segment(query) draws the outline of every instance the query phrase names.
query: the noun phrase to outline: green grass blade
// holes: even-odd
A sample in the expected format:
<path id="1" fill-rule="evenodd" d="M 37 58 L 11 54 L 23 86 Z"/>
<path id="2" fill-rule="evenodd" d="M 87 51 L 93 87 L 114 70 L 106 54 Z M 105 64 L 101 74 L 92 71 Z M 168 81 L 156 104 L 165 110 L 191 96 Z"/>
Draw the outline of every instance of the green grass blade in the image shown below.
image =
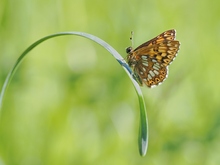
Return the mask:
<path id="1" fill-rule="evenodd" d="M 51 38 L 67 35 L 75 35 L 87 38 L 94 41 L 105 48 L 106 50 L 110 52 L 113 56 L 120 64 L 126 72 L 132 81 L 136 91 L 137 92 L 140 106 L 140 122 L 138 142 L 140 155 L 144 156 L 146 154 L 148 142 L 148 130 L 147 119 L 146 110 L 142 93 L 140 87 L 134 78 L 132 70 L 130 68 L 126 62 L 120 54 L 112 47 L 107 43 L 99 38 L 93 35 L 87 33 L 79 32 L 59 32 L 61 33 L 52 34 L 40 39 L 28 47 L 20 56 L 16 62 L 12 69 L 7 76 L 2 88 L 0 95 L 0 110 L 2 109 L 3 99 L 7 88 L 16 70 L 28 53 L 34 48 L 41 43 Z"/>

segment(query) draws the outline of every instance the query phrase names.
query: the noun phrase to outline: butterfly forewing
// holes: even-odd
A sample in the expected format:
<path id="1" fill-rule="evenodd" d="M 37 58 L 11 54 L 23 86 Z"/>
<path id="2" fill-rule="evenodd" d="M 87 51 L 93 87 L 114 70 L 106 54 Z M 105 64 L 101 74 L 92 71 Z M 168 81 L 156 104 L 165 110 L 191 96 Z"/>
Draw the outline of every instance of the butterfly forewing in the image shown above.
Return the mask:
<path id="1" fill-rule="evenodd" d="M 128 63 L 133 69 L 136 76 L 137 74 L 140 85 L 145 84 L 149 87 L 152 87 L 158 85 L 165 80 L 168 74 L 168 65 L 173 61 L 176 56 L 179 49 L 179 45 L 180 45 L 179 41 L 175 41 L 175 30 L 168 30 L 160 35 L 145 43 L 144 43 L 135 49 L 128 52 L 127 61 L 128 59 Z"/>
<path id="2" fill-rule="evenodd" d="M 140 47 L 144 47 L 154 45 L 162 41 L 167 40 L 174 40 L 175 38 L 176 33 L 174 29 L 166 31 L 154 38 L 148 41 L 137 47 L 134 51 L 137 51 L 135 50 L 142 48 Z"/>

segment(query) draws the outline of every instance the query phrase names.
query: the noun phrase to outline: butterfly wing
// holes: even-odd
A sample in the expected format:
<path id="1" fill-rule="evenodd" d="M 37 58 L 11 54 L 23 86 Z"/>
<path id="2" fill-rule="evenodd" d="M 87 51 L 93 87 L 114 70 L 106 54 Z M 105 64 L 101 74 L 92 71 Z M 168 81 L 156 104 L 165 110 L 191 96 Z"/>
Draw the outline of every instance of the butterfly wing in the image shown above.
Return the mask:
<path id="1" fill-rule="evenodd" d="M 160 35 L 145 43 L 144 43 L 138 47 L 133 51 L 132 50 L 132 55 L 136 60 L 135 66 L 133 67 L 134 69 L 135 74 L 138 75 L 138 79 L 141 80 L 140 83 L 142 86 L 143 82 L 149 87 L 152 87 L 158 85 L 163 82 L 166 78 L 168 74 L 168 66 L 175 58 L 179 49 L 180 44 L 179 41 L 174 40 L 175 38 L 175 30 L 168 30 Z"/>
<path id="2" fill-rule="evenodd" d="M 162 33 L 156 37 L 144 43 L 137 47 L 134 51 L 135 51 L 141 48 L 148 46 L 154 45 L 165 40 L 175 40 L 176 32 L 174 29 L 170 29 L 172 30 L 168 30 Z"/>
<path id="3" fill-rule="evenodd" d="M 166 79 L 168 72 L 168 67 L 164 66 L 158 62 L 154 59 L 150 58 L 147 56 L 142 56 L 142 60 L 139 60 L 137 64 L 134 68 L 134 70 L 135 76 L 136 74 L 139 80 L 141 86 L 143 83 L 149 87 L 153 87 L 160 84 L 162 82 Z"/>

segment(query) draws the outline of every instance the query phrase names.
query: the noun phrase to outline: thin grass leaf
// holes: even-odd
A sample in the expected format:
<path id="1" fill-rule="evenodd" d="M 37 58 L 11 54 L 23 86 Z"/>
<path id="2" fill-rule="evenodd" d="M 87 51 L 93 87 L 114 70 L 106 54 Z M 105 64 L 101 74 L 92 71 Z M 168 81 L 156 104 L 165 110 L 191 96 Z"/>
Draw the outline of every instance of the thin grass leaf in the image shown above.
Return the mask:
<path id="1" fill-rule="evenodd" d="M 147 120 L 146 109 L 142 93 L 140 87 L 136 81 L 133 75 L 132 71 L 126 62 L 120 54 L 112 47 L 107 43 L 99 38 L 93 35 L 87 33 L 79 32 L 62 32 L 50 35 L 49 35 L 41 39 L 40 39 L 28 47 L 20 56 L 16 62 L 12 69 L 7 76 L 2 88 L 0 95 L 0 110 L 1 112 L 3 101 L 3 99 L 7 88 L 14 74 L 18 67 L 30 51 L 38 45 L 43 42 L 51 38 L 67 35 L 75 35 L 87 38 L 94 41 L 95 42 L 102 46 L 113 55 L 113 56 L 120 64 L 126 72 L 130 78 L 134 86 L 138 96 L 140 107 L 140 117 L 139 134 L 138 138 L 139 150 L 140 155 L 143 156 L 146 154 L 148 143 L 148 125 Z"/>

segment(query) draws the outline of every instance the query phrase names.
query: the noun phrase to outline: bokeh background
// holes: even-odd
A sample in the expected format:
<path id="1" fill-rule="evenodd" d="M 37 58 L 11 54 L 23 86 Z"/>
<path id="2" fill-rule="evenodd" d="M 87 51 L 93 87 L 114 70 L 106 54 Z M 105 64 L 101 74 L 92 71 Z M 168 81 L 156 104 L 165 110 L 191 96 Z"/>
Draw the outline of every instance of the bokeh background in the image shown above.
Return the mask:
<path id="1" fill-rule="evenodd" d="M 1 89 L 5 79 L 18 57 L 30 44 L 47 35 L 63 31 L 83 31 L 97 36 L 104 40 L 114 47 L 122 56 L 126 57 L 125 48 L 131 45 L 129 38 L 131 29 L 134 31 L 134 47 L 144 42 L 167 30 L 174 28 L 177 30 L 177 38 L 181 43 L 181 47 L 176 59 L 169 68 L 169 78 L 161 85 L 152 89 L 142 88 L 146 102 L 149 124 L 149 144 L 147 154 L 144 158 L 139 155 L 137 142 L 139 122 L 139 104 L 133 85 L 124 71 L 113 57 L 104 49 L 92 41 L 75 36 L 67 36 L 55 38 L 45 42 L 33 50 L 21 64 L 11 82 L 4 99 L 0 120 L 0 165 L 85 165 L 89 164 L 102 165 L 118 164 L 123 165 L 213 165 L 220 164 L 220 67 L 219 63 L 220 59 L 220 19 L 219 15 L 220 1 L 205 0 L 201 1 L 184 0 L 174 1 L 157 0 L 153 1 L 138 0 L 92 0 L 31 0 L 0 0 L 0 85 Z"/>

